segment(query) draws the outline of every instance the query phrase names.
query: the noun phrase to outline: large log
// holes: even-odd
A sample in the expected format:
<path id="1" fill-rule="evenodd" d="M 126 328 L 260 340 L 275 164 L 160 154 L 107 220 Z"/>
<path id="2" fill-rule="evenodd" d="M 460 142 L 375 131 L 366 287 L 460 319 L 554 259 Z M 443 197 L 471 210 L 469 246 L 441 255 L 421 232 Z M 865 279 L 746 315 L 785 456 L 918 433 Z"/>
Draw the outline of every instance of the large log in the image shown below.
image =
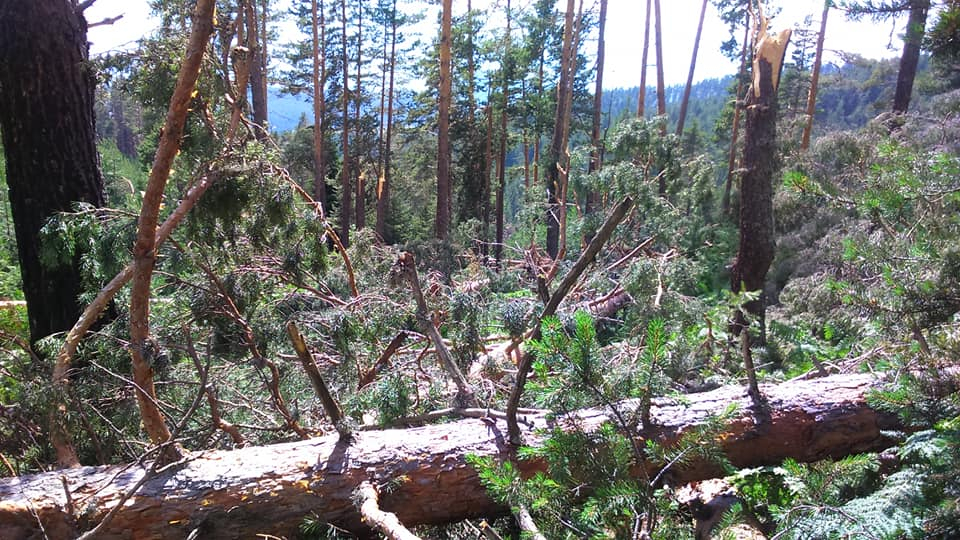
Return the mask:
<path id="1" fill-rule="evenodd" d="M 465 461 L 467 455 L 511 457 L 513 449 L 505 441 L 505 423 L 488 417 L 415 428 L 358 432 L 352 442 L 341 441 L 335 436 L 239 450 L 198 452 L 188 461 L 145 482 L 98 538 L 109 539 L 186 538 L 195 530 L 200 538 L 253 538 L 256 532 L 290 537 L 309 513 L 361 534 L 366 530 L 353 503 L 354 492 L 365 481 L 381 487 L 381 509 L 394 513 L 405 526 L 446 523 L 474 517 L 498 515 L 508 511 L 488 497 L 474 470 Z M 658 399 L 651 413 L 657 427 L 652 435 L 668 442 L 735 401 L 740 406 L 722 439 L 722 447 L 733 464 L 740 467 L 774 464 L 788 457 L 805 462 L 880 449 L 890 444 L 881 431 L 896 427 L 896 420 L 869 407 L 864 394 L 879 384 L 872 375 L 841 375 L 764 387 L 770 408 L 769 423 L 756 424 L 750 401 L 742 387 L 726 387 L 676 400 Z M 1 539 L 70 538 L 96 524 L 150 468 L 136 464 L 125 466 L 85 467 L 0 480 L 0 535 Z M 716 465 L 697 463 L 676 472 L 673 482 L 707 478 L 719 474 Z M 608 410 L 590 409 L 577 412 L 577 425 L 592 430 L 611 417 Z M 534 446 L 542 441 L 535 429 L 547 427 L 545 415 L 524 417 L 525 441 Z M 521 466 L 529 473 L 542 465 L 524 461 Z M 634 400 L 619 404 L 626 410 L 637 406 Z"/>

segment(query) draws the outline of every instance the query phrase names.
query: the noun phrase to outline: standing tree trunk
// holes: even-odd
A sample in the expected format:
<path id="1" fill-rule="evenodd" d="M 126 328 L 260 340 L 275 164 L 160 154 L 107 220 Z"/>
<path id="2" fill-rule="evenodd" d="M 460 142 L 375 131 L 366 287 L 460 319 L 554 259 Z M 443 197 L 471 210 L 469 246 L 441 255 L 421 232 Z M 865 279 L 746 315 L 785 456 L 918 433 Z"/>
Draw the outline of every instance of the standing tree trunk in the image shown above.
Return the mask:
<path id="1" fill-rule="evenodd" d="M 655 22 L 655 49 L 657 69 L 657 114 L 661 116 L 666 115 L 665 89 L 662 44 L 661 13 L 660 0 L 654 0 Z M 665 191 L 663 181 L 661 181 L 661 187 L 660 192 L 662 195 Z M 666 134 L 666 124 L 663 124 L 661 131 Z"/>
<path id="2" fill-rule="evenodd" d="M 95 141 L 94 74 L 88 63 L 87 26 L 81 11 L 69 0 L 35 0 L 27 2 L 0 1 L 0 95 L 0 126 L 6 163 L 6 174 L 32 342 L 54 333 L 70 329 L 82 311 L 78 299 L 81 292 L 80 263 L 78 257 L 63 266 L 52 267 L 41 264 L 39 233 L 46 221 L 58 212 L 70 212 L 75 201 L 103 206 L 103 184 Z"/>
<path id="3" fill-rule="evenodd" d="M 131 160 L 137 160 L 137 147 L 136 138 L 133 130 L 130 126 L 126 117 L 126 104 L 121 93 L 113 89 L 110 94 L 110 106 L 114 121 L 116 125 L 115 142 L 120 153 Z"/>
<path id="4" fill-rule="evenodd" d="M 641 75 L 639 92 L 637 110 L 637 116 L 643 119 L 645 112 L 646 90 L 646 78 L 647 68 L 650 31 L 651 13 L 651 0 L 646 0 L 644 31 L 643 43 L 641 61 Z"/>
<path id="5" fill-rule="evenodd" d="M 361 140 L 361 132 L 360 118 L 362 102 L 362 42 L 363 0 L 358 0 L 357 45 L 356 61 L 357 65 L 354 107 L 355 123 L 354 128 L 357 141 Z M 365 227 L 365 174 L 360 162 L 361 156 L 356 155 L 356 169 L 357 173 L 355 201 L 355 214 L 356 228 L 359 230 Z"/>
<path id="6" fill-rule="evenodd" d="M 605 49 L 605 33 L 607 9 L 607 0 L 600 0 L 600 13 L 597 50 L 597 72 L 596 76 L 591 138 L 592 144 L 590 160 L 587 172 L 593 172 L 599 170 L 601 166 L 601 142 L 600 138 L 601 128 L 602 98 L 602 89 Z"/>
<path id="7" fill-rule="evenodd" d="M 897 113 L 905 113 L 908 109 L 911 99 L 913 86 L 916 75 L 927 16 L 931 4 L 930 0 L 911 0 L 910 5 L 910 13 L 906 30 L 904 46 L 900 62 L 893 106 L 893 111 Z"/>
<path id="8" fill-rule="evenodd" d="M 744 81 L 746 77 L 746 67 L 749 44 L 750 22 L 747 18 L 744 27 L 744 38 L 740 57 L 741 59 L 734 99 L 731 140 L 728 155 L 728 166 L 721 206 L 723 214 L 728 215 L 730 210 L 730 198 L 735 170 L 742 103 Z"/>
<path id="9" fill-rule="evenodd" d="M 349 239 L 351 219 L 352 193 L 349 144 L 349 99 L 348 82 L 349 78 L 348 61 L 347 18 L 346 6 L 347 0 L 341 0 L 341 40 L 342 80 L 343 84 L 341 100 L 342 126 L 341 134 L 342 144 L 341 189 L 340 239 L 345 246 L 349 246 Z"/>
<path id="10" fill-rule="evenodd" d="M 476 65 L 475 53 L 476 49 L 474 41 L 474 13 L 472 5 L 472 0 L 467 0 L 467 34 L 466 38 L 467 56 L 467 88 L 469 108 L 468 111 L 468 117 L 470 121 L 470 125 L 474 126 L 476 107 L 476 82 L 475 77 Z M 509 15 L 508 13 L 507 32 L 509 33 Z M 508 11 L 509 13 L 509 0 L 508 1 Z"/>
<path id="11" fill-rule="evenodd" d="M 508 133 L 508 108 L 510 101 L 510 81 L 511 75 L 509 67 L 513 65 L 509 58 L 511 51 L 511 1 L 507 0 L 506 7 L 506 31 L 504 39 L 504 60 L 502 70 L 502 98 L 500 124 L 500 141 L 497 174 L 497 186 L 495 198 L 495 243 L 494 250 L 496 262 L 499 268 L 502 259 L 505 230 L 504 208 L 505 196 L 505 179 Z"/>
<path id="12" fill-rule="evenodd" d="M 565 211 L 562 207 L 561 201 L 566 189 L 562 184 L 562 175 L 560 169 L 564 164 L 565 146 L 564 142 L 565 122 L 569 115 L 566 89 L 570 83 L 568 78 L 573 75 L 568 68 L 571 62 L 574 28 L 574 14 L 575 4 L 574 0 L 567 0 L 561 58 L 560 75 L 558 83 L 556 112 L 547 171 L 546 190 L 547 194 L 546 237 L 546 250 L 551 258 L 556 259 L 560 252 L 561 221 L 560 212 Z"/>
<path id="13" fill-rule="evenodd" d="M 447 240 L 451 224 L 452 192 L 452 181 L 450 173 L 451 155 L 449 129 L 452 85 L 451 52 L 452 17 L 452 0 L 443 0 L 442 7 L 440 49 L 439 53 L 440 65 L 438 128 L 437 185 L 437 201 L 435 225 L 435 234 L 438 239 Z"/>
<path id="14" fill-rule="evenodd" d="M 259 21 L 255 0 L 247 0 L 245 6 L 247 33 L 247 45 L 251 59 L 250 66 L 250 83 L 252 96 L 253 114 L 253 122 L 264 129 L 257 133 L 258 139 L 263 139 L 266 135 L 267 122 L 268 118 L 265 67 L 263 60 Z M 265 13 L 259 14 L 265 18 Z"/>
<path id="15" fill-rule="evenodd" d="M 319 33 L 324 25 L 323 0 L 315 0 L 311 0 L 313 64 L 313 103 L 314 125 L 313 141 L 314 163 L 314 174 L 313 199 L 320 204 L 322 208 L 327 209 L 325 177 L 326 173 L 326 167 L 324 147 L 324 134 L 325 130 L 324 115 L 325 103 L 324 99 L 325 67 L 325 53 L 324 44 L 320 38 Z"/>
<path id="16" fill-rule="evenodd" d="M 745 304 L 745 308 L 762 322 L 765 309 L 763 290 L 766 274 L 774 258 L 775 246 L 772 184 L 778 165 L 776 136 L 777 92 L 783 59 L 791 33 L 790 28 L 771 35 L 766 32 L 767 20 L 760 18 L 753 64 L 753 83 L 747 99 L 745 129 L 745 143 L 740 194 L 739 250 L 731 272 L 731 288 L 736 293 L 743 291 L 760 291 L 760 298 Z M 734 326 L 737 334 L 743 329 L 744 322 L 741 314 Z"/>
<path id="17" fill-rule="evenodd" d="M 693 80 L 698 54 L 699 47 L 708 0 L 703 0 L 697 30 L 695 37 L 692 56 L 684 93 L 682 99 L 677 122 L 677 127 L 676 132 L 678 136 L 682 136 L 690 96 L 692 89 Z"/>
<path id="18" fill-rule="evenodd" d="M 482 227 L 482 235 L 484 242 L 481 247 L 481 251 L 485 256 L 490 252 L 488 247 L 491 216 L 491 175 L 494 171 L 492 166 L 494 157 L 493 150 L 494 108 L 492 104 L 492 100 L 488 98 L 484 111 L 486 127 L 485 146 L 485 158 L 483 168 L 483 185 L 482 185 L 480 206 Z M 492 81 L 488 84 L 487 95 L 491 96 Z"/>
<path id="19" fill-rule="evenodd" d="M 824 42 L 828 15 L 832 0 L 825 0 L 821 20 L 820 31 L 818 35 L 814 62 L 807 103 L 806 112 L 807 117 L 802 136 L 801 145 L 801 150 L 807 150 L 809 146 L 815 111 L 817 92 L 822 61 L 823 46 Z"/>
<path id="20" fill-rule="evenodd" d="M 391 24 L 390 55 L 388 64 L 389 74 L 388 92 L 386 97 L 387 105 L 383 167 L 382 174 L 378 191 L 376 232 L 382 239 L 387 240 L 387 221 L 389 216 L 390 202 L 391 158 L 394 83 L 396 67 L 397 17 L 396 10 L 396 0 L 393 0 L 391 8 Z"/>

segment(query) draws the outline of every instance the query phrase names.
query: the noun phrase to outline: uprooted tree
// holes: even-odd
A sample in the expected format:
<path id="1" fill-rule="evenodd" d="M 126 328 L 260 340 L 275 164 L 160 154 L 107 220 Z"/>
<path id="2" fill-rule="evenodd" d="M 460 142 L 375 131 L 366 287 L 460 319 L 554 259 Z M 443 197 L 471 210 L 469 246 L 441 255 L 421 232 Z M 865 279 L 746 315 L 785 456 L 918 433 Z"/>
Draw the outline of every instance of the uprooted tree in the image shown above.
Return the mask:
<path id="1" fill-rule="evenodd" d="M 97 524 L 118 505 L 122 506 L 99 532 L 99 538 L 121 538 L 133 531 L 140 537 L 198 536 L 205 538 L 235 538 L 253 533 L 292 535 L 306 516 L 313 516 L 362 535 L 370 532 L 355 504 L 358 489 L 368 483 L 380 490 L 380 508 L 394 514 L 404 526 L 449 523 L 470 518 L 502 515 L 510 511 L 487 494 L 474 469 L 467 463 L 467 456 L 491 456 L 500 460 L 513 460 L 514 447 L 507 443 L 505 423 L 481 408 L 459 411 L 478 418 L 416 428 L 356 432 L 351 441 L 331 435 L 298 442 L 228 451 L 197 452 L 160 470 L 143 464 L 81 468 L 0 480 L 0 517 L 5 538 L 23 538 L 44 532 L 51 537 L 69 538 Z M 769 422 L 758 422 L 750 410 L 751 402 L 741 387 L 729 387 L 687 396 L 683 400 L 657 399 L 651 411 L 654 427 L 644 436 L 668 444 L 730 405 L 738 406 L 717 441 L 725 455 L 737 468 L 778 463 L 785 458 L 810 461 L 882 449 L 891 443 L 882 433 L 899 425 L 895 419 L 868 406 L 864 396 L 879 383 L 873 375 L 837 375 L 808 381 L 797 381 L 763 388 L 772 408 Z M 557 416 L 541 412 L 521 416 L 528 445 L 540 445 L 546 430 L 555 428 L 591 431 L 612 420 L 611 408 L 594 408 Z M 714 462 L 695 461 L 682 466 L 665 467 L 661 462 L 643 464 L 671 485 L 723 474 Z M 615 404 L 617 414 L 637 414 L 639 399 Z M 543 468 L 537 460 L 520 460 L 519 465 L 526 475 Z"/>

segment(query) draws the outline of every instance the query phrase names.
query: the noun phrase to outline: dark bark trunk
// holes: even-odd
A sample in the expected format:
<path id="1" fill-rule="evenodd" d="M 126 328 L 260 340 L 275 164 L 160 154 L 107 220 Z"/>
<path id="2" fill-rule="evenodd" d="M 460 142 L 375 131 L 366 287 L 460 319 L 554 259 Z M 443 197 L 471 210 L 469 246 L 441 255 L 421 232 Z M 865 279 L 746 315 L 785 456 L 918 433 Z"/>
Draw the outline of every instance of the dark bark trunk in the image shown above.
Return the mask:
<path id="1" fill-rule="evenodd" d="M 893 112 L 904 113 L 908 110 L 911 99 L 913 86 L 916 75 L 926 23 L 927 15 L 931 4 L 930 0 L 912 0 L 910 14 L 907 25 L 904 46 L 900 62 L 893 106 Z"/>
<path id="2" fill-rule="evenodd" d="M 27 2 L 3 2 L 0 23 L 0 125 L 6 162 L 6 174 L 32 342 L 52 333 L 69 330 L 82 312 L 77 298 L 82 291 L 78 258 L 59 267 L 41 265 L 39 233 L 46 221 L 57 212 L 72 212 L 75 201 L 103 206 L 103 184 L 95 141 L 94 92 L 95 82 L 93 70 L 88 61 L 86 22 L 73 3 L 67 0 L 35 0 Z"/>
<path id="3" fill-rule="evenodd" d="M 115 142 L 120 153 L 131 160 L 137 160 L 137 147 L 136 138 L 133 130 L 130 126 L 127 117 L 127 108 L 122 95 L 116 90 L 111 93 L 111 111 L 115 125 Z"/>
<path id="4" fill-rule="evenodd" d="M 485 256 L 489 253 L 491 210 L 491 176 L 494 172 L 493 165 L 494 152 L 493 147 L 494 109 L 488 98 L 488 103 L 484 110 L 486 128 L 485 145 L 485 157 L 483 167 L 483 178 L 482 182 L 480 207 L 482 227 L 483 243 L 480 250 Z M 492 81 L 488 87 L 488 95 L 492 95 Z"/>
<path id="5" fill-rule="evenodd" d="M 452 193 L 452 181 L 450 173 L 451 157 L 449 134 L 449 125 L 452 83 L 451 54 L 452 12 L 452 0 L 443 0 L 442 7 L 440 50 L 439 54 L 440 66 L 438 126 L 437 187 L 437 203 L 435 225 L 435 234 L 437 238 L 443 240 L 447 239 L 451 225 Z"/>
<path id="6" fill-rule="evenodd" d="M 412 429 L 358 432 L 352 442 L 338 441 L 337 435 L 278 445 L 201 453 L 183 464 L 147 480 L 99 537 L 103 539 L 138 538 L 186 538 L 193 532 L 206 539 L 248 538 L 260 533 L 293 538 L 305 516 L 311 515 L 364 535 L 370 535 L 352 501 L 358 487 L 368 480 L 395 486 L 395 490 L 381 496 L 380 507 L 395 514 L 405 526 L 458 522 L 469 518 L 505 515 L 510 511 L 490 498 L 465 456 L 496 456 L 507 462 L 513 451 L 504 443 L 504 422 L 491 418 L 469 419 Z M 758 426 L 743 388 L 730 387 L 684 396 L 684 403 L 665 398 L 654 400 L 651 412 L 653 429 L 645 436 L 668 444 L 734 402 L 740 405 L 718 444 L 736 468 L 776 465 L 789 456 L 801 463 L 884 449 L 891 445 L 883 430 L 899 429 L 896 419 L 870 408 L 864 396 L 878 385 L 873 375 L 840 375 L 763 387 L 771 402 L 770 422 Z M 144 465 L 91 467 L 0 480 L 1 538 L 41 537 L 41 524 L 49 538 L 72 538 L 101 519 L 120 496 L 144 476 Z M 670 485 L 726 474 L 717 465 L 697 460 L 669 472 Z M 609 409 L 588 409 L 575 413 L 576 419 L 561 424 L 591 431 L 612 420 Z M 525 438 L 532 447 L 540 447 L 548 424 L 545 414 L 526 415 Z M 65 496 L 64 482 L 74 502 L 82 500 L 91 511 L 75 517 Z M 524 476 L 543 470 L 543 462 L 523 459 L 518 463 Z M 620 403 L 622 411 L 637 411 L 639 399 Z"/>
<path id="7" fill-rule="evenodd" d="M 686 118 L 689 100 L 692 88 L 699 47 L 708 0 L 703 0 L 697 30 L 695 37 L 692 56 L 684 93 L 682 99 L 677 122 L 676 132 L 678 136 L 682 136 Z"/>
<path id="8" fill-rule="evenodd" d="M 753 66 L 753 85 L 748 95 L 746 107 L 743 166 L 744 172 L 741 179 L 739 228 L 740 236 L 738 253 L 731 272 L 731 287 L 734 292 L 747 291 L 760 291 L 760 298 L 745 305 L 748 311 L 762 320 L 765 304 L 762 292 L 767 272 L 774 258 L 775 244 L 773 209 L 773 179 L 778 169 L 776 134 L 777 102 L 776 96 L 783 59 L 790 36 L 790 30 L 786 29 L 777 34 L 759 36 Z"/>
<path id="9" fill-rule="evenodd" d="M 247 0 L 246 9 L 247 41 L 251 59 L 250 66 L 250 84 L 252 97 L 253 119 L 254 123 L 266 130 L 268 120 L 265 66 L 263 59 L 263 49 L 260 23 L 260 17 L 265 17 L 265 13 L 258 13 L 255 0 Z M 266 131 L 258 131 L 257 135 L 258 139 L 263 139 L 266 135 Z"/>
<path id="10" fill-rule="evenodd" d="M 505 178 L 508 135 L 508 109 L 510 101 L 510 73 L 503 68 L 502 91 L 502 101 L 500 123 L 500 142 L 497 175 L 497 186 L 495 198 L 495 244 L 494 248 L 495 258 L 498 268 L 502 260 L 505 229 L 504 207 L 505 197 Z M 511 2 L 507 0 L 506 11 L 507 16 L 504 55 L 505 59 L 511 54 Z"/>
<path id="11" fill-rule="evenodd" d="M 565 147 L 564 142 L 565 122 L 569 114 L 569 105 L 566 100 L 569 79 L 572 75 L 569 69 L 574 29 L 574 0 L 568 0 L 565 15 L 563 46 L 561 56 L 560 76 L 558 81 L 557 104 L 546 177 L 547 206 L 546 221 L 546 249 L 549 256 L 556 259 L 560 253 L 561 219 L 560 213 L 565 210 L 561 204 L 565 189 L 559 167 L 564 166 Z"/>
<path id="12" fill-rule="evenodd" d="M 313 0 L 311 4 L 312 26 L 313 70 L 313 104 L 314 124 L 313 141 L 314 163 L 314 173 L 313 196 L 314 200 L 319 203 L 324 210 L 328 210 L 326 195 L 326 183 L 325 136 L 325 107 L 324 94 L 325 72 L 325 45 L 319 34 L 324 25 L 323 0 Z"/>
<path id="13" fill-rule="evenodd" d="M 357 44 L 356 69 L 356 80 L 354 106 L 354 118 L 355 140 L 361 140 L 361 126 L 360 121 L 362 97 L 362 44 L 363 0 L 358 0 Z M 357 172 L 355 202 L 355 218 L 357 231 L 364 228 L 366 215 L 365 198 L 365 173 L 360 161 L 362 157 L 358 154 L 356 158 L 355 168 Z"/>
<path id="14" fill-rule="evenodd" d="M 341 103 L 342 125 L 341 136 L 342 144 L 341 188 L 340 237 L 341 241 L 345 246 L 349 246 L 352 205 L 352 190 L 349 143 L 349 97 L 348 84 L 349 80 L 348 57 L 347 23 L 346 0 L 341 0 L 341 35 L 342 45 L 341 49 L 342 71 L 342 98 Z"/>

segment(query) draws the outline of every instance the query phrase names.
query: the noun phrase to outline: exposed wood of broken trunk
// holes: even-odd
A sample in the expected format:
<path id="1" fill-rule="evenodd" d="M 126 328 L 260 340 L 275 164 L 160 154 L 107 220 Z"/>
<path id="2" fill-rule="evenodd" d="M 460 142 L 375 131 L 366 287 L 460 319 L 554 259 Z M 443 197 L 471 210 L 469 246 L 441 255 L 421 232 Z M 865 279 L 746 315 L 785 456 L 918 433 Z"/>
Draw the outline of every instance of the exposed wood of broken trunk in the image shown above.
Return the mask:
<path id="1" fill-rule="evenodd" d="M 191 461 L 148 480 L 115 517 L 101 538 L 139 538 L 184 537 L 196 530 L 207 539 L 251 537 L 256 533 L 292 536 L 306 514 L 314 513 L 322 519 L 359 532 L 366 531 L 351 498 L 364 481 L 380 486 L 389 482 L 393 490 L 381 492 L 380 509 L 393 513 L 407 527 L 428 523 L 446 523 L 481 516 L 505 515 L 509 510 L 489 499 L 474 470 L 466 463 L 466 455 L 510 457 L 504 422 L 478 418 L 412 429 L 359 432 L 352 443 L 337 440 L 337 435 L 271 446 L 199 453 Z M 733 402 L 740 406 L 719 444 L 737 468 L 779 463 L 787 456 L 805 462 L 881 449 L 891 444 L 880 432 L 897 427 L 895 420 L 871 409 L 864 395 L 878 384 L 872 375 L 838 375 L 763 387 L 771 408 L 769 424 L 757 425 L 750 410 L 750 401 L 742 387 L 725 387 L 709 392 L 684 396 L 685 405 L 673 399 L 655 400 L 651 413 L 655 427 L 649 436 L 669 442 Z M 145 465 L 87 467 L 0 480 L 0 538 L 24 538 L 39 534 L 39 522 L 51 538 L 74 537 L 79 528 L 90 529 L 145 472 Z M 671 484 L 722 475 L 718 468 L 705 462 L 672 472 Z M 539 430 L 548 427 L 545 414 L 525 417 L 524 437 L 532 447 L 543 443 Z M 609 410 L 590 409 L 576 412 L 577 423 L 588 431 L 611 419 Z M 542 469 L 542 462 L 520 461 L 524 474 Z M 620 403 L 624 412 L 637 408 L 638 400 Z M 70 504 L 65 496 L 63 481 L 70 489 Z M 81 516 L 77 509 L 95 509 Z M 70 516 L 71 505 L 78 516 Z"/>

